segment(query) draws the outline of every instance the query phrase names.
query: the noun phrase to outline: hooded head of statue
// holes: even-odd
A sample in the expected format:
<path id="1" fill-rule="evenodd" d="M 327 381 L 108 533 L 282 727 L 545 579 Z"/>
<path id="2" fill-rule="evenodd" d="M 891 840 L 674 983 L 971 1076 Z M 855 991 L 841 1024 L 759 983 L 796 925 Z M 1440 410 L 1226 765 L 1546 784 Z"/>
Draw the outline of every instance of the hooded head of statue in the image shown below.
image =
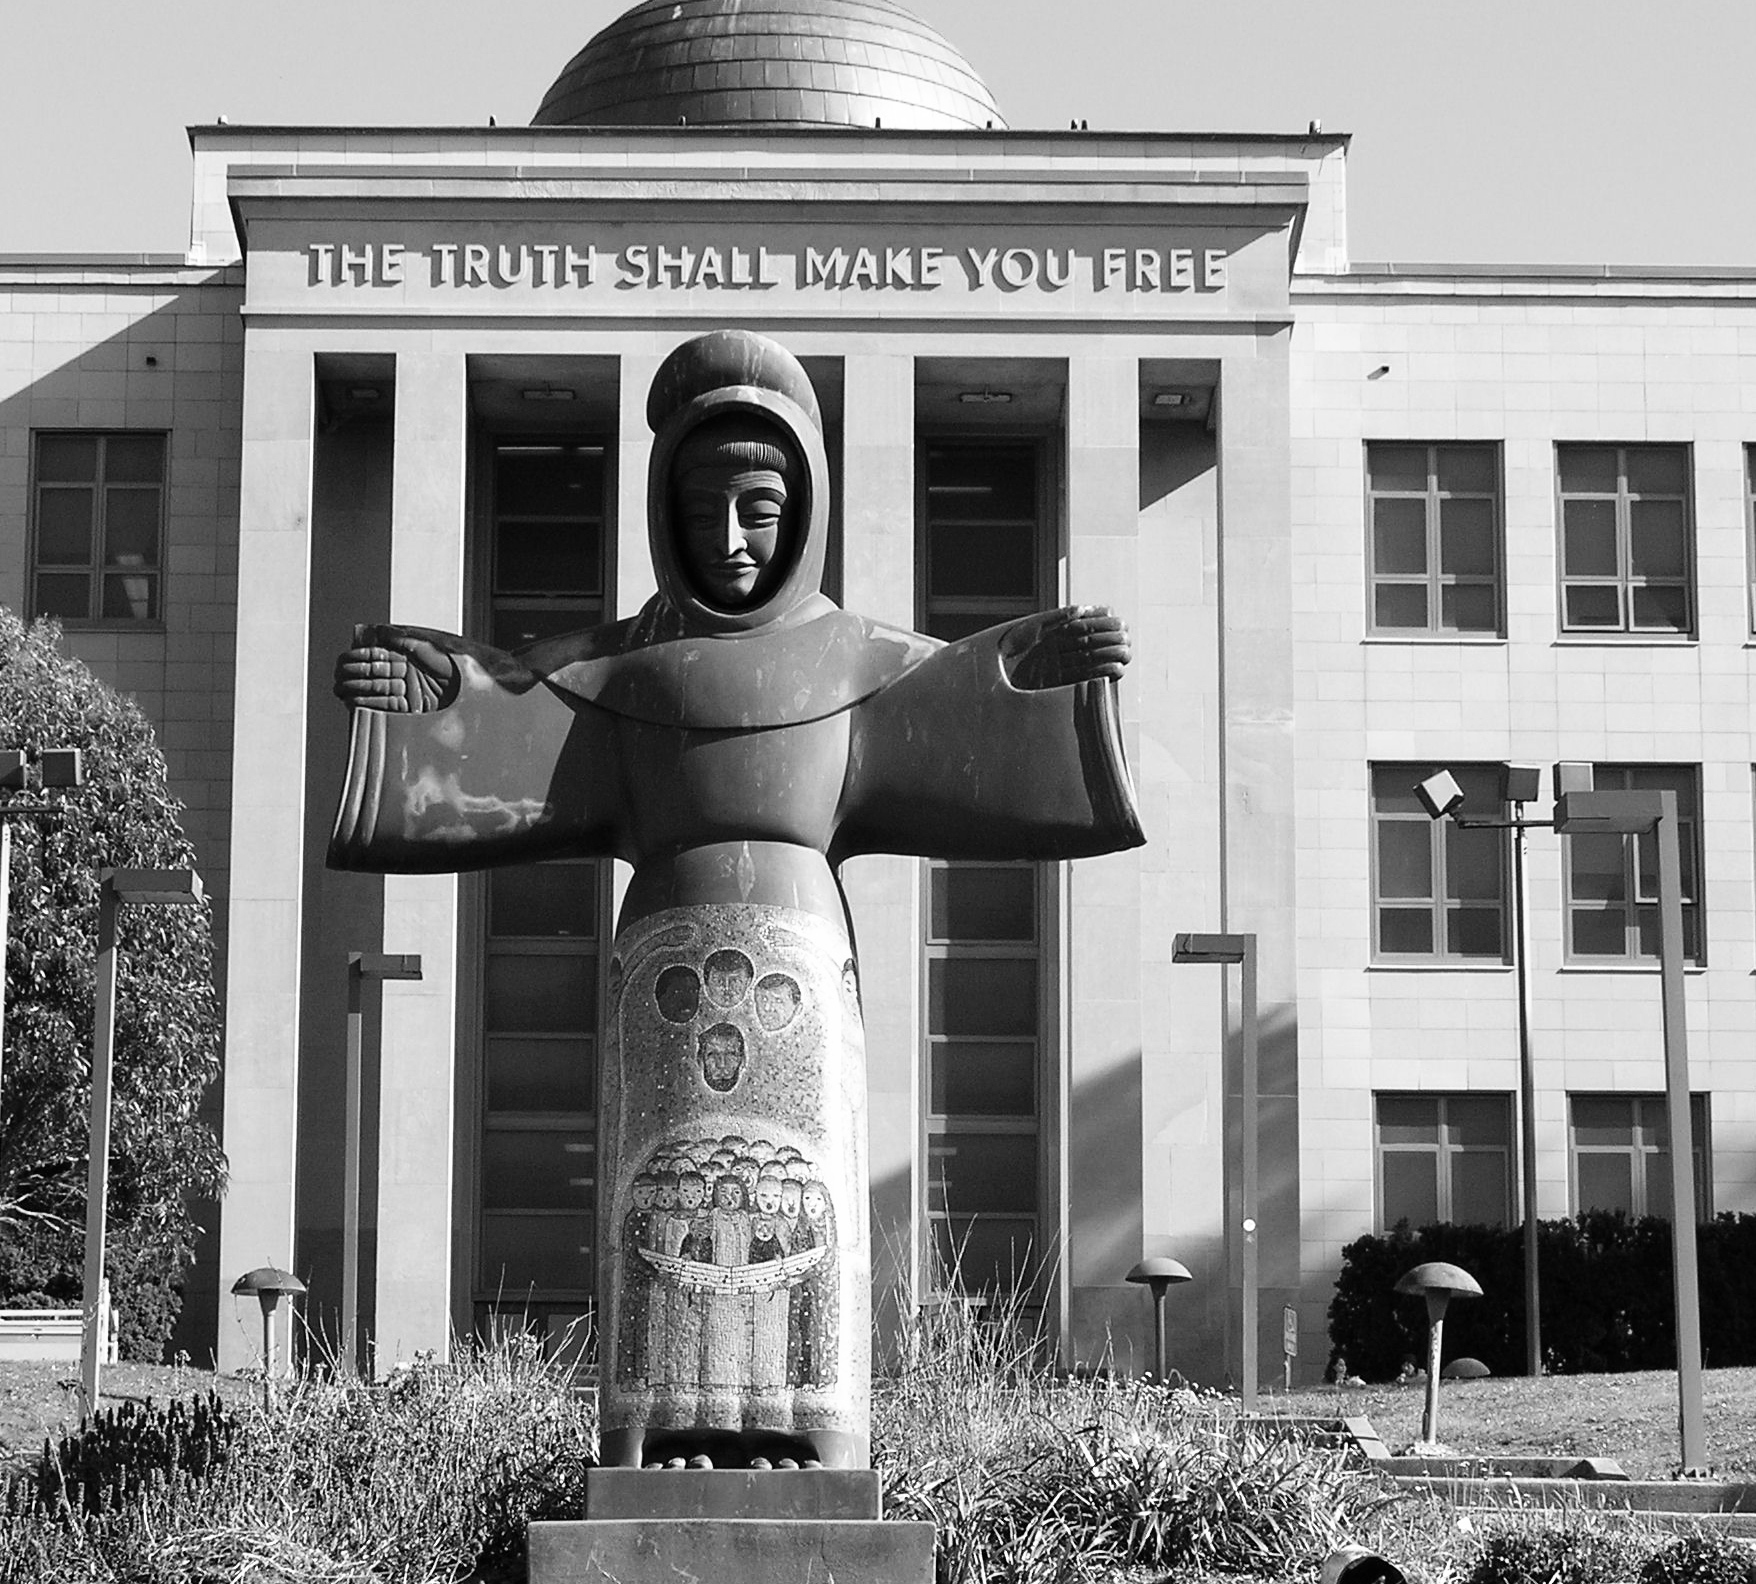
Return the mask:
<path id="1" fill-rule="evenodd" d="M 661 598 L 693 631 L 731 635 L 790 624 L 829 607 L 820 593 L 828 509 L 828 474 L 817 399 L 802 365 L 778 343 L 745 331 L 725 330 L 698 337 L 677 348 L 661 365 L 650 392 L 647 417 L 655 436 L 649 475 L 649 542 Z"/>

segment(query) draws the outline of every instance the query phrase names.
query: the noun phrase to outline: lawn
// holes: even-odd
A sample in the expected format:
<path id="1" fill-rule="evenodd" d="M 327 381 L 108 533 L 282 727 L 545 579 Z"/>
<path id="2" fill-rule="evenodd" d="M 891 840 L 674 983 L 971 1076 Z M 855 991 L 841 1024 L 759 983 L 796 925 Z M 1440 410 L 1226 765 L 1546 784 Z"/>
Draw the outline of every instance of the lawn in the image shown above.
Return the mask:
<path id="1" fill-rule="evenodd" d="M 1673 1473 L 1679 1461 L 1678 1377 L 1671 1372 L 1656 1372 L 1446 1381 L 1441 1384 L 1438 1427 L 1439 1441 L 1462 1454 L 1599 1456 L 1617 1459 L 1632 1478 L 1663 1478 Z M 1278 1391 L 1266 1402 L 1272 1411 L 1321 1416 L 1365 1416 L 1393 1451 L 1401 1451 L 1419 1437 L 1425 1386 L 1417 1384 L 1313 1389 L 1286 1394 Z M 1711 1370 L 1704 1374 L 1704 1414 L 1709 1460 L 1716 1476 L 1756 1481 L 1756 1367 Z"/>

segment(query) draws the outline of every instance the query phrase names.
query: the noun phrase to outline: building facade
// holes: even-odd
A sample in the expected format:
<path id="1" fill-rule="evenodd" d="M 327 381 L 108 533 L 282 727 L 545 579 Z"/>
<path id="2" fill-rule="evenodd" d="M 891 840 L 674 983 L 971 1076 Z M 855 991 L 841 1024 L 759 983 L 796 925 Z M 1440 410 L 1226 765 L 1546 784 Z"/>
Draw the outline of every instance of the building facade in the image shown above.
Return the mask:
<path id="1" fill-rule="evenodd" d="M 962 1284 L 1021 1284 L 1068 1362 L 1150 1362 L 1150 1311 L 1124 1273 L 1144 1254 L 1174 1254 L 1197 1278 L 1175 1295 L 1174 1363 L 1209 1381 L 1236 1367 L 1238 994 L 1235 974 L 1170 964 L 1178 931 L 1255 931 L 1260 947 L 1263 1357 L 1278 1357 L 1282 1305 L 1297 1310 L 1304 1378 L 1325 1363 L 1324 1314 L 1345 1242 L 1402 1218 L 1518 1221 L 1518 1038 L 1507 839 L 1429 822 L 1413 782 L 1450 766 L 1482 813 L 1502 810 L 1501 763 L 1590 762 L 1601 786 L 1671 786 L 1684 820 L 1699 1210 L 1756 1210 L 1756 733 L 1750 683 L 1756 272 L 1393 269 L 1348 257 L 1345 137 L 1012 131 L 957 53 L 880 0 L 796 1 L 777 36 L 739 34 L 723 0 L 688 0 L 663 72 L 629 38 L 674 7 L 639 6 L 570 63 L 528 129 L 193 128 L 192 244 L 182 259 L 0 259 L 0 600 L 63 620 L 70 647 L 138 699 L 157 725 L 217 909 L 227 1007 L 223 1125 L 232 1181 L 187 1301 L 191 1340 L 233 1365 L 252 1357 L 252 1322 L 226 1293 L 238 1271 L 291 1261 L 321 1327 L 339 1303 L 348 953 L 419 953 L 423 979 L 385 985 L 369 1009 L 364 1318 L 384 1364 L 500 1322 L 562 1334 L 590 1306 L 598 961 L 625 874 L 575 860 L 462 877 L 331 874 L 322 864 L 347 747 L 328 672 L 356 623 L 394 620 L 511 646 L 634 612 L 654 589 L 646 545 L 647 385 L 673 346 L 721 325 L 773 334 L 806 362 L 823 406 L 836 493 L 828 591 L 850 609 L 946 638 L 1066 601 L 1114 604 L 1137 638 L 1121 701 L 1148 846 L 1071 866 L 951 865 L 868 857 L 845 868 L 865 976 L 878 1312 Z M 1662 1064 L 1649 857 L 1624 840 L 1532 835 L 1529 922 L 1541 1215 L 1598 1205 L 1664 1211 Z"/>

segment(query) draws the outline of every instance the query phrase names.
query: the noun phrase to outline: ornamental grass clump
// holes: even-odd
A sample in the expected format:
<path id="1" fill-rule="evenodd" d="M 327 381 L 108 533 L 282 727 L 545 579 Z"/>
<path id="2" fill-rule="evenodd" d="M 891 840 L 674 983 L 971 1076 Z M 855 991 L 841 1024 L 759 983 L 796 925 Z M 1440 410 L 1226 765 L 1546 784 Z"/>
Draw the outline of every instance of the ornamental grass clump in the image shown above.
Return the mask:
<path id="1" fill-rule="evenodd" d="M 1647 1557 L 1640 1569 L 1639 1584 L 1756 1584 L 1756 1553 L 1748 1546 L 1714 1530 L 1680 1536 L 1662 1546 Z"/>
<path id="2" fill-rule="evenodd" d="M 1545 1515 L 1541 1520 L 1512 1521 L 1489 1529 L 1464 1567 L 1464 1584 L 1631 1584 L 1650 1541 L 1643 1530 L 1584 1513 Z"/>
<path id="3" fill-rule="evenodd" d="M 584 1475 L 597 1445 L 591 1397 L 574 1392 L 567 1373 L 544 1359 L 538 1343 L 515 1337 L 489 1348 L 465 1348 L 450 1365 L 422 1358 L 381 1386 L 310 1378 L 295 1383 L 272 1408 L 241 1405 L 225 1453 L 199 1471 L 161 1466 L 94 1483 L 95 1502 L 67 1469 L 58 1499 L 41 1500 L 44 1480 L 16 1480 L 0 1507 L 0 1584 L 140 1584 L 272 1580 L 296 1584 L 339 1584 L 342 1580 L 410 1584 L 512 1574 L 531 1517 L 577 1515 Z"/>

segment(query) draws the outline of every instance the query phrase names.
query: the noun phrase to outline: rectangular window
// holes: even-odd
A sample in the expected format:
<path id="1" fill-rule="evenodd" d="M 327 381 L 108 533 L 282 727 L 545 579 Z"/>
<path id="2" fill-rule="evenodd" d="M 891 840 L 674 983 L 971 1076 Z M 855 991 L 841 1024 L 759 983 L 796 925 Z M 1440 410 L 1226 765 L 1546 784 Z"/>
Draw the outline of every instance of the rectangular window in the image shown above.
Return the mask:
<path id="1" fill-rule="evenodd" d="M 1439 768 L 1427 763 L 1376 764 L 1371 770 L 1371 793 L 1374 956 L 1382 961 L 1463 962 L 1508 962 L 1508 831 L 1498 829 L 1471 829 L 1452 818 L 1431 820 L 1417 799 L 1413 788 Z M 1502 765 L 1447 765 L 1466 794 L 1459 812 L 1466 817 L 1505 819 Z"/>
<path id="2" fill-rule="evenodd" d="M 1629 445 L 1563 444 L 1557 450 L 1561 543 L 1561 626 L 1566 633 L 1692 634 L 1693 630 L 1693 547 L 1688 446 L 1679 444 Z"/>
<path id="3" fill-rule="evenodd" d="M 159 620 L 167 442 L 163 434 L 81 432 L 35 434 L 31 579 L 31 613 L 72 622 L 132 623 Z"/>
<path id="4" fill-rule="evenodd" d="M 1575 1214 L 1591 1210 L 1620 1211 L 1631 1217 L 1653 1216 L 1670 1219 L 1672 1206 L 1668 1118 L 1665 1096 L 1656 1094 L 1571 1094 L 1569 1131 L 1571 1198 Z M 1694 1189 L 1697 1223 L 1711 1220 L 1711 1181 L 1707 1095 L 1690 1096 Z"/>
<path id="5" fill-rule="evenodd" d="M 1659 958 L 1659 912 L 1656 835 L 1649 833 L 1637 837 L 1612 834 L 1572 835 L 1564 837 L 1568 957 L 1577 962 L 1629 962 Z M 1698 768 L 1691 765 L 1594 765 L 1592 782 L 1597 791 L 1670 790 L 1676 794 L 1685 955 L 1697 965 L 1704 961 Z"/>
<path id="6" fill-rule="evenodd" d="M 968 1291 L 1007 1291 L 1034 1284 L 1043 1268 L 1044 1110 L 1048 1055 L 1049 891 L 1054 865 L 932 862 L 927 866 L 926 1211 L 940 1267 Z M 922 453 L 920 621 L 924 631 L 949 641 L 1042 608 L 1049 579 L 1043 552 L 1041 471 L 1038 446 L 1029 440 L 928 443 Z"/>
<path id="7" fill-rule="evenodd" d="M 608 865 L 586 860 L 557 860 L 490 869 L 484 877 L 479 943 L 481 1024 L 475 1299 L 478 1326 L 485 1334 L 512 1325 L 545 1336 L 552 1351 L 577 1348 L 584 1332 L 567 1328 L 590 1310 L 595 1282 L 596 1103 L 601 925 Z M 490 450 L 488 532 L 483 538 L 487 638 L 508 650 L 599 623 L 603 618 L 607 475 L 602 444 L 498 442 Z"/>
<path id="8" fill-rule="evenodd" d="M 1379 1232 L 1387 1232 L 1405 1220 L 1414 1228 L 1441 1222 L 1508 1227 L 1512 1200 L 1512 1110 L 1510 1094 L 1381 1093 L 1375 1096 L 1378 1211 Z"/>
<path id="9" fill-rule="evenodd" d="M 1495 634 L 1501 632 L 1502 570 L 1499 456 L 1496 445 L 1373 443 L 1367 445 L 1368 549 L 1371 589 L 1371 629 L 1378 633 Z"/>

